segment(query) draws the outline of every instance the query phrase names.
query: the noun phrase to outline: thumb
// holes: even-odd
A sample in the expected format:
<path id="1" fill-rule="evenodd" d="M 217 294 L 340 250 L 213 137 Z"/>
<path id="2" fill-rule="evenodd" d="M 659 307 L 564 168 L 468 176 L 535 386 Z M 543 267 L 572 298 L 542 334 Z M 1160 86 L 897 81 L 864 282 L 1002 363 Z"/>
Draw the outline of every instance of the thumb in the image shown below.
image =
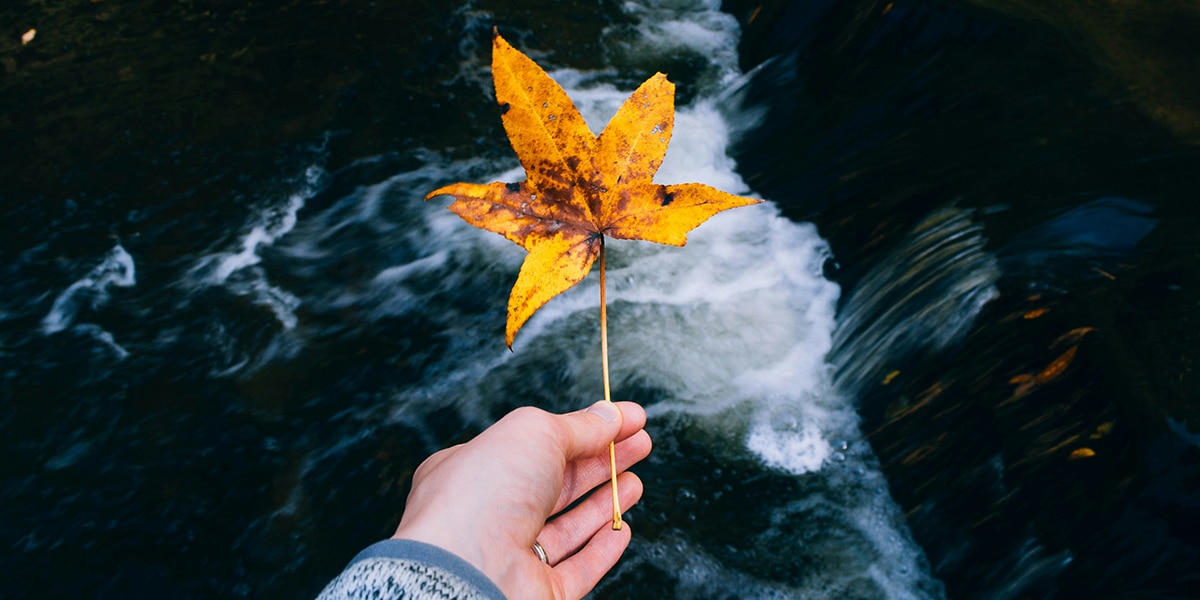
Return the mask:
<path id="1" fill-rule="evenodd" d="M 566 439 L 563 447 L 564 455 L 567 461 L 589 456 L 594 456 L 606 451 L 609 444 L 614 441 L 621 429 L 623 421 L 623 414 L 615 404 L 601 400 L 585 410 L 561 415 L 561 422 L 566 428 Z"/>

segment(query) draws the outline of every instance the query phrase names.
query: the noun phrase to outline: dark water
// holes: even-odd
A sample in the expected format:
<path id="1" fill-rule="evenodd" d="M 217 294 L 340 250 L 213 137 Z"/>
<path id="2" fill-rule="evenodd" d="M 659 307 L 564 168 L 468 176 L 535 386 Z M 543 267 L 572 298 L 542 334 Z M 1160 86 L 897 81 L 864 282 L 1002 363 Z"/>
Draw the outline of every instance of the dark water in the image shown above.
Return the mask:
<path id="1" fill-rule="evenodd" d="M 88 4 L 30 2 L 0 10 L 11 31 L 0 49 L 3 160 L 0 323 L 2 381 L 0 503 L 5 597 L 312 597 L 358 548 L 389 534 L 402 511 L 408 476 L 426 454 L 466 438 L 518 404 L 572 410 L 598 395 L 593 281 L 529 324 L 513 355 L 502 349 L 503 306 L 522 254 L 505 241 L 472 231 L 422 195 L 445 182 L 519 177 L 487 91 L 491 26 L 552 68 L 591 120 L 658 69 L 680 85 L 680 120 L 667 173 L 769 198 L 769 207 L 706 225 L 681 253 L 631 246 L 616 258 L 613 297 L 615 394 L 649 405 L 657 452 L 641 469 L 647 497 L 629 516 L 636 541 L 597 597 L 1192 597 L 1200 586 L 1198 367 L 1200 288 L 1195 146 L 1127 97 L 1087 45 L 1049 25 L 950 2 L 741 3 L 357 2 L 227 3 L 105 0 Z"/>

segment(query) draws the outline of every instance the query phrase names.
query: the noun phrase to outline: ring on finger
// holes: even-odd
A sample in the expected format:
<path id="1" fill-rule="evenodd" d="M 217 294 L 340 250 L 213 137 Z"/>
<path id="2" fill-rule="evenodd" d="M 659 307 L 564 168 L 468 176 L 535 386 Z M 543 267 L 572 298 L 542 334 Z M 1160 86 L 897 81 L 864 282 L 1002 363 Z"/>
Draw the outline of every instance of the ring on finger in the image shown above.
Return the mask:
<path id="1" fill-rule="evenodd" d="M 543 564 L 549 564 L 548 556 L 545 550 L 540 543 L 535 540 L 532 546 L 532 549 L 535 554 Z"/>

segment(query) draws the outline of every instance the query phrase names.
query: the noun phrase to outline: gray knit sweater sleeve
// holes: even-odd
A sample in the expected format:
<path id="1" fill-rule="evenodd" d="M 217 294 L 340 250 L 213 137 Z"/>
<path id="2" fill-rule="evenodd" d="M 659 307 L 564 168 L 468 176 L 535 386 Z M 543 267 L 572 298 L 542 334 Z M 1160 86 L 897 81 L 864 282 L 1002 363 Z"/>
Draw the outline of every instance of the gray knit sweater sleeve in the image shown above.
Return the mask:
<path id="1" fill-rule="evenodd" d="M 372 545 L 358 554 L 340 575 L 331 581 L 319 595 L 318 600 L 395 599 L 414 600 L 505 600 L 499 589 L 483 574 L 461 558 L 438 547 L 410 540 L 386 540 Z"/>

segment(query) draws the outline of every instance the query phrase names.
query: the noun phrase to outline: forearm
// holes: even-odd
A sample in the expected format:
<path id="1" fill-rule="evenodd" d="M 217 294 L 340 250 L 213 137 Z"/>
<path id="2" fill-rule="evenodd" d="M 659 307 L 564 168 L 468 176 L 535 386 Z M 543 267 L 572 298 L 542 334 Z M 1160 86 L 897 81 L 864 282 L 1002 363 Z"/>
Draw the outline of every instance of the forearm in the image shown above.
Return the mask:
<path id="1" fill-rule="evenodd" d="M 504 600 L 504 596 L 493 582 L 464 560 L 438 547 L 416 541 L 391 539 L 376 543 L 359 553 L 339 576 L 329 583 L 317 600 L 347 600 L 363 598 L 373 598 L 427 600 Z"/>

